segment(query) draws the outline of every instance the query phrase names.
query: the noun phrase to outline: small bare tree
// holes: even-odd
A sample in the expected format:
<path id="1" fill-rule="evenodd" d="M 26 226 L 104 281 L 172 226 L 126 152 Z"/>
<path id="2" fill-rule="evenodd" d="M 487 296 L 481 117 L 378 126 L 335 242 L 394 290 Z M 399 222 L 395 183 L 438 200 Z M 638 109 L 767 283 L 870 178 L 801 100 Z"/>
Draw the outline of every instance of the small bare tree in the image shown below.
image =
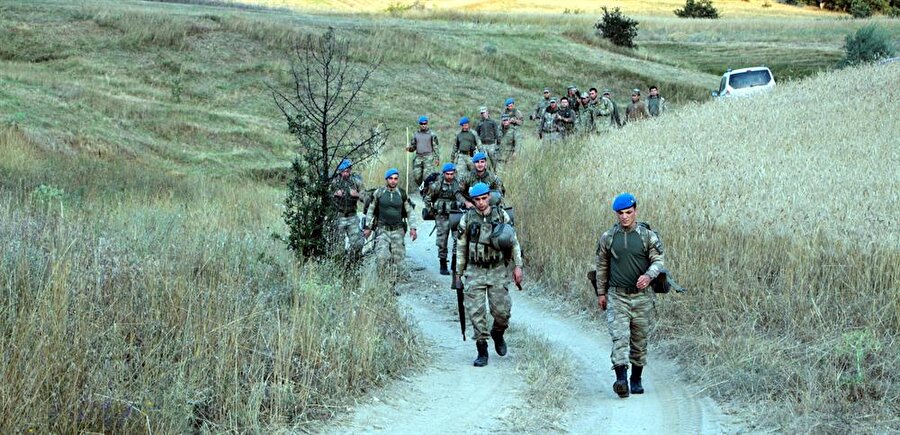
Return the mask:
<path id="1" fill-rule="evenodd" d="M 376 155 L 387 141 L 387 132 L 370 123 L 364 126 L 365 85 L 381 64 L 381 57 L 376 57 L 367 63 L 355 63 L 350 57 L 348 40 L 337 37 L 333 28 L 329 28 L 323 35 L 308 35 L 295 45 L 291 70 L 294 86 L 290 92 L 284 92 L 270 85 L 275 103 L 287 121 L 289 130 L 299 141 L 298 156 L 293 160 L 291 178 L 283 216 L 289 228 L 288 246 L 299 256 L 307 258 L 321 257 L 326 254 L 329 235 L 328 226 L 334 215 L 329 184 L 338 174 L 336 168 L 343 159 L 350 159 L 356 165 Z"/>

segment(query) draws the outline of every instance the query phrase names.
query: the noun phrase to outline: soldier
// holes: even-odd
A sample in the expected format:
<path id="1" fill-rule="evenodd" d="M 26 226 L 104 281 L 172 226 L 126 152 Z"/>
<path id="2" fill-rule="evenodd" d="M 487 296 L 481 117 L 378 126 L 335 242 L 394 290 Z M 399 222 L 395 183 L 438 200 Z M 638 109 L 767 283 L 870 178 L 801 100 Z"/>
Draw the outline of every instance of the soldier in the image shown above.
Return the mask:
<path id="1" fill-rule="evenodd" d="M 337 213 L 335 219 L 334 234 L 337 251 L 343 250 L 345 237 L 349 240 L 349 253 L 351 257 L 358 257 L 361 253 L 364 244 L 364 240 L 359 225 L 359 218 L 357 214 L 357 204 L 362 201 L 361 192 L 365 191 L 362 178 L 356 173 L 352 173 L 352 162 L 344 158 L 338 167 L 338 175 L 331 180 L 333 204 Z"/>
<path id="2" fill-rule="evenodd" d="M 470 120 L 466 117 L 459 119 L 461 130 L 457 135 L 455 141 L 454 158 L 452 159 L 455 163 L 461 175 L 472 170 L 471 158 L 481 147 L 480 138 L 470 130 Z M 461 171 L 465 167 L 465 172 Z"/>
<path id="3" fill-rule="evenodd" d="M 477 357 L 472 364 L 477 367 L 486 366 L 488 362 L 487 339 L 488 335 L 485 297 L 490 307 L 493 323 L 490 332 L 497 355 L 504 356 L 508 351 L 503 335 L 509 324 L 511 302 L 506 284 L 508 280 L 506 263 L 514 262 L 513 280 L 520 289 L 523 276 L 521 249 L 509 216 L 503 208 L 490 205 L 490 187 L 483 183 L 477 183 L 467 191 L 474 202 L 474 208 L 467 211 L 460 220 L 458 227 L 459 233 L 457 241 L 457 262 L 454 282 L 459 283 L 465 276 L 465 307 L 473 328 L 473 336 L 476 343 Z"/>
<path id="4" fill-rule="evenodd" d="M 432 210 L 435 216 L 436 238 L 436 244 L 438 251 L 440 270 L 440 275 L 451 275 L 447 267 L 448 249 L 448 236 L 451 236 L 449 218 L 451 210 L 458 210 L 457 194 L 459 189 L 459 183 L 456 179 L 456 166 L 452 163 L 445 163 L 442 168 L 442 178 L 431 184 L 424 199 L 425 207 Z"/>
<path id="5" fill-rule="evenodd" d="M 562 135 L 556 122 L 556 119 L 559 112 L 556 98 L 551 98 L 549 105 L 543 113 L 540 124 L 539 123 L 538 136 L 546 143 L 551 143 L 561 139 Z"/>
<path id="6" fill-rule="evenodd" d="M 407 148 L 407 151 L 416 153 L 413 163 L 413 179 L 417 188 L 421 186 L 425 178 L 431 171 L 432 167 L 439 165 L 439 143 L 437 135 L 429 129 L 427 116 L 421 116 L 419 119 L 419 130 L 413 135 Z"/>
<path id="7" fill-rule="evenodd" d="M 408 226 L 412 241 L 417 239 L 417 216 L 413 213 L 412 204 L 405 190 L 399 187 L 399 171 L 395 168 L 389 168 L 385 174 L 386 185 L 375 190 L 372 195 L 372 204 L 367 208 L 366 225 L 363 236 L 368 239 L 374 230 L 376 234 L 375 247 L 380 272 L 390 278 L 392 284 L 396 283 L 396 279 L 402 270 L 402 265 L 405 255 L 404 237 Z"/>
<path id="8" fill-rule="evenodd" d="M 540 121 L 542 119 L 543 113 L 550 103 L 551 97 L 551 90 L 548 88 L 544 88 L 543 93 L 543 99 L 538 102 L 534 112 L 530 117 L 531 120 L 536 120 Z"/>
<path id="9" fill-rule="evenodd" d="M 653 117 L 657 117 L 665 111 L 666 107 L 666 99 L 659 95 L 658 87 L 654 85 L 649 88 L 649 94 L 648 98 L 647 103 L 649 114 Z"/>
<path id="10" fill-rule="evenodd" d="M 576 116 L 577 116 L 576 111 L 571 108 L 571 102 L 567 97 L 563 97 L 560 101 L 560 107 L 555 118 L 555 122 L 557 125 L 557 130 L 561 133 L 563 137 L 571 136 L 574 132 Z"/>
<path id="11" fill-rule="evenodd" d="M 498 166 L 502 168 L 505 164 L 513 159 L 517 148 L 517 132 L 518 128 L 512 125 L 511 120 L 506 114 L 501 117 L 501 137 L 498 152 Z"/>
<path id="12" fill-rule="evenodd" d="M 581 100 L 582 110 L 577 116 L 575 129 L 577 133 L 583 136 L 587 136 L 595 131 L 595 119 L 594 112 L 590 104 L 590 97 L 588 93 L 581 93 Z"/>
<path id="13" fill-rule="evenodd" d="M 510 123 L 517 127 L 523 125 L 524 117 L 519 110 L 515 107 L 515 100 L 512 98 L 507 98 L 505 101 L 505 108 L 501 115 L 501 121 L 503 116 L 508 116 Z"/>
<path id="14" fill-rule="evenodd" d="M 489 164 L 491 168 L 494 168 L 494 161 L 496 150 L 496 145 L 500 137 L 500 127 L 494 120 L 490 119 L 490 115 L 487 107 L 480 107 L 481 122 L 476 127 L 476 131 L 482 143 L 482 149 L 486 154 L 489 160 Z"/>
<path id="15" fill-rule="evenodd" d="M 575 85 L 570 85 L 567 89 L 567 94 L 564 98 L 568 98 L 571 109 L 577 113 L 580 109 L 578 99 L 579 101 L 579 91 Z"/>
<path id="16" fill-rule="evenodd" d="M 457 196 L 458 202 L 463 204 L 467 208 L 472 208 L 474 204 L 472 200 L 467 193 L 469 188 L 480 182 L 488 186 L 490 190 L 500 192 L 501 195 L 505 193 L 505 189 L 500 178 L 489 170 L 487 168 L 486 155 L 482 152 L 478 152 L 472 159 L 474 166 L 474 171 L 467 174 L 460 182 L 460 187 Z"/>
<path id="17" fill-rule="evenodd" d="M 597 89 L 598 88 L 592 87 L 589 90 L 589 95 L 590 99 L 589 103 L 589 107 L 593 107 L 596 112 L 596 106 L 600 104 L 600 96 Z M 595 116 L 597 115 L 595 112 Z"/>
<path id="18" fill-rule="evenodd" d="M 632 122 L 644 119 L 649 119 L 651 116 L 646 104 L 642 101 L 640 101 L 640 89 L 633 89 L 631 98 L 632 102 L 626 109 L 626 122 Z"/>
<path id="19" fill-rule="evenodd" d="M 616 374 L 613 390 L 622 398 L 629 396 L 629 389 L 632 394 L 642 394 L 641 375 L 646 362 L 647 339 L 655 297 L 650 284 L 660 273 L 664 265 L 663 248 L 658 236 L 648 228 L 637 222 L 637 210 L 635 196 L 624 192 L 614 199 L 612 206 L 619 222 L 601 235 L 596 250 L 596 273 L 599 309 L 606 311 L 608 328 L 612 339 L 611 361 Z M 626 378 L 629 361 L 631 365 L 630 389 Z"/>
<path id="20" fill-rule="evenodd" d="M 608 89 L 604 89 L 598 108 L 597 114 L 602 117 L 608 119 L 608 121 L 600 121 L 601 124 L 605 129 L 613 127 L 617 128 L 622 126 L 622 121 L 621 121 L 616 103 L 611 99 L 611 91 Z"/>

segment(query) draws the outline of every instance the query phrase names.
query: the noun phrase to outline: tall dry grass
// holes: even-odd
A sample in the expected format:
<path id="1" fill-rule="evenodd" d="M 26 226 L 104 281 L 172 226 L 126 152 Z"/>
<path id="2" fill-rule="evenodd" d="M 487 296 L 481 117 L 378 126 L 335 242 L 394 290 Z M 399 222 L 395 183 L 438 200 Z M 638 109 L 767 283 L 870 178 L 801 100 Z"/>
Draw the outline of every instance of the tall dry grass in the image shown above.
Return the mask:
<path id="1" fill-rule="evenodd" d="M 695 105 L 657 120 L 638 123 L 586 143 L 576 142 L 548 148 L 529 142 L 517 163 L 505 176 L 511 202 L 516 204 L 528 274 L 543 279 L 550 291 L 593 310 L 597 302 L 582 277 L 591 266 L 599 232 L 615 223 L 608 205 L 617 193 L 628 190 L 638 196 L 640 217 L 661 231 L 669 266 L 689 293 L 658 298 L 660 320 L 657 337 L 684 366 L 688 374 L 721 399 L 734 399 L 756 413 L 752 429 L 775 428 L 786 431 L 841 432 L 893 431 L 900 429 L 900 342 L 900 235 L 897 231 L 900 214 L 900 154 L 896 141 L 900 128 L 894 116 L 895 95 L 872 88 L 892 89 L 900 84 L 897 66 L 887 65 L 835 72 L 779 87 L 775 92 L 749 99 Z"/>
<path id="2" fill-rule="evenodd" d="M 139 162 L 101 162 L 43 151 L 15 128 L 0 133 L 0 148 L 5 157 L 0 164 L 0 299 L 0 349 L 4 350 L 0 386 L 0 432 L 9 433 L 39 432 L 179 433 L 203 430 L 218 432 L 267 432 L 280 429 L 302 429 L 333 414 L 348 397 L 365 391 L 418 361 L 417 341 L 385 287 L 368 276 L 356 279 L 327 264 L 299 265 L 271 233 L 280 231 L 279 193 L 271 189 L 201 177 L 177 176 Z M 131 177 L 141 180 L 148 190 L 130 184 Z"/>

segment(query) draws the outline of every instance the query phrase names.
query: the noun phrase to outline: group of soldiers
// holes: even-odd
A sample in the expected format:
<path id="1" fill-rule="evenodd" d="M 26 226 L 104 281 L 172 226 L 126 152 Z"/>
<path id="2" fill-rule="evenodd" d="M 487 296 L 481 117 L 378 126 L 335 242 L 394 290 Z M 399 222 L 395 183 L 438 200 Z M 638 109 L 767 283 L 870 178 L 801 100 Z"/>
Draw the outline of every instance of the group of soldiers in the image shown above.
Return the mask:
<path id="1" fill-rule="evenodd" d="M 473 365 L 480 367 L 488 364 L 488 337 L 492 340 L 497 354 L 503 356 L 508 352 L 504 334 L 509 325 L 511 306 L 509 287 L 514 284 L 521 289 L 523 265 L 521 250 L 510 213 L 503 203 L 505 188 L 496 171 L 515 157 L 518 129 L 525 123 L 512 98 L 506 100 L 499 124 L 492 120 L 486 106 L 479 109 L 481 119 L 473 131 L 466 116 L 459 120 L 460 131 L 456 136 L 451 161 L 441 164 L 438 137 L 429 127 L 426 115 L 418 118 L 419 128 L 411 137 L 406 150 L 415 154 L 411 173 L 426 208 L 435 221 L 436 242 L 440 275 L 453 275 L 453 285 L 464 285 L 465 310 L 473 329 L 477 353 Z M 599 307 L 607 312 L 607 321 L 613 344 L 611 359 L 617 377 L 613 389 L 621 397 L 642 393 L 641 374 L 646 361 L 646 344 L 654 296 L 649 283 L 658 276 L 663 266 L 662 245 L 653 232 L 636 223 L 637 202 L 629 193 L 615 197 L 612 207 L 619 221 L 612 229 L 602 234 L 598 243 L 596 267 Z M 417 228 L 421 221 L 407 192 L 399 186 L 400 172 L 392 167 L 384 173 L 385 183 L 366 196 L 361 177 L 352 172 L 352 162 L 343 160 L 332 183 L 334 203 L 338 212 L 333 227 L 342 247 L 347 239 L 351 251 L 358 252 L 374 233 L 378 270 L 395 283 L 405 257 L 404 239 L 408 230 L 412 241 L 418 239 Z M 620 126 L 627 122 L 658 116 L 665 110 L 665 101 L 652 86 L 647 104 L 640 100 L 640 90 L 635 89 L 622 122 L 608 89 L 598 96 L 596 88 L 579 95 L 572 85 L 566 97 L 555 99 L 548 88 L 530 119 L 538 121 L 538 135 L 545 141 L 561 140 L 573 134 L 597 133 L 599 125 Z M 368 202 L 362 226 L 357 215 L 357 203 Z M 630 383 L 625 380 L 629 361 L 632 369 Z M 493 317 L 493 324 L 488 328 L 487 309 Z M 453 214 L 460 214 L 457 226 L 453 224 Z M 455 253 L 454 262 L 449 261 L 451 252 Z M 439 174 L 431 171 L 440 164 Z"/>

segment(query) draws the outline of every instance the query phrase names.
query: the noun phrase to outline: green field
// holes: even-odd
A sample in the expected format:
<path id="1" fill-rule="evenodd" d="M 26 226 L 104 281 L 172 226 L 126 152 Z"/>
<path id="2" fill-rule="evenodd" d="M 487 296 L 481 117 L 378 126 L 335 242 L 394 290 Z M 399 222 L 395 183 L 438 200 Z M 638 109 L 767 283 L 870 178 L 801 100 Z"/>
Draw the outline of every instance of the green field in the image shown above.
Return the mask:
<path id="1" fill-rule="evenodd" d="M 564 209 L 563 221 L 579 223 L 560 239 L 547 240 L 540 207 L 521 211 L 530 271 L 540 272 L 559 297 L 580 304 L 586 298 L 569 277 L 583 275 L 598 228 L 607 223 L 606 202 L 616 191 L 629 189 L 648 201 L 648 218 L 662 226 L 676 269 L 703 299 L 667 299 L 662 305 L 666 345 L 716 397 L 734 400 L 754 417 L 773 407 L 758 429 L 882 432 L 898 430 L 897 329 L 897 153 L 889 139 L 898 136 L 890 90 L 897 88 L 896 66 L 817 76 L 841 58 L 843 37 L 871 20 L 887 28 L 896 41 L 900 33 L 897 19 L 851 20 L 813 10 L 725 1 L 725 20 L 679 20 L 669 15 L 676 2 L 651 9 L 652 2 L 621 2 L 641 23 L 637 51 L 614 48 L 594 37 L 595 11 L 562 14 L 565 3 L 509 3 L 523 13 L 508 14 L 470 2 L 390 16 L 381 2 L 357 16 L 340 7 L 329 13 L 153 2 L 9 0 L 0 4 L 0 197 L 3 294 L 0 306 L 0 348 L 4 349 L 0 423 L 3 432 L 143 431 L 184 432 L 198 426 L 214 432 L 302 429 L 333 414 L 336 406 L 420 362 L 421 347 L 380 284 L 335 274 L 327 266 L 299 266 L 278 240 L 286 231 L 280 218 L 285 170 L 297 149 L 266 85 L 288 89 L 292 42 L 332 26 L 352 43 L 352 58 L 363 61 L 378 52 L 386 61 L 372 80 L 371 101 L 359 107 L 368 119 L 391 130 L 389 149 L 363 171 L 373 186 L 387 165 L 404 165 L 400 143 L 418 115 L 427 114 L 447 145 L 460 118 L 514 96 L 527 111 L 545 85 L 561 92 L 569 84 L 612 88 L 622 107 L 631 88 L 658 85 L 671 104 L 673 116 L 544 158 L 524 154 L 520 167 L 508 175 L 514 201 Z M 723 69 L 767 63 L 782 81 L 772 98 L 729 104 L 706 104 Z M 630 168 L 674 150 L 650 176 L 619 179 L 613 165 Z M 772 200 L 801 231 L 768 231 L 781 221 L 768 212 L 765 191 L 785 192 Z M 854 225 L 854 192 L 865 198 L 864 225 Z M 615 149 L 638 144 L 642 153 L 623 158 Z M 734 277 L 729 285 L 716 287 L 721 276 Z M 719 242 L 723 247 L 703 252 L 700 247 Z M 713 121 L 733 126 L 717 133 Z M 549 193 L 529 186 L 551 186 Z"/>

